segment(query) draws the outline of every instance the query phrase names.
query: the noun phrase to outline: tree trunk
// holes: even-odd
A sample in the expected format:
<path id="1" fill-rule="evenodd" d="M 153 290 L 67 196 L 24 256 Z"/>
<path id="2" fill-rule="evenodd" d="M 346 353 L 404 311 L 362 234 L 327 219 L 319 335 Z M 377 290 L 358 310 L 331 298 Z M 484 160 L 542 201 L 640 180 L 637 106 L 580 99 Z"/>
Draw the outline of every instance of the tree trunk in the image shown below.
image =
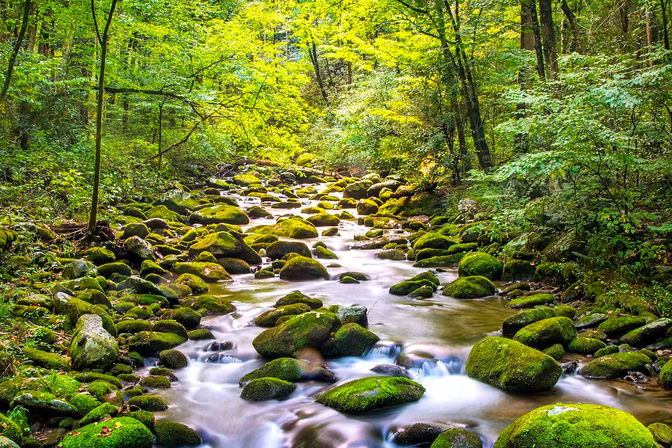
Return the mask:
<path id="1" fill-rule="evenodd" d="M 581 33 L 573 11 L 571 9 L 565 0 L 561 0 L 561 8 L 564 14 L 568 21 L 572 31 L 573 40 L 573 44 L 570 48 L 571 51 L 575 51 L 579 53 L 584 53 Z"/>
<path id="2" fill-rule="evenodd" d="M 538 18 L 536 4 L 536 0 L 521 0 L 521 8 L 527 10 L 527 14 L 526 15 L 534 37 L 534 45 L 533 49 L 535 50 L 537 59 L 537 71 L 540 79 L 544 80 L 546 76 L 544 65 L 544 57 L 542 45 L 541 33 Z M 521 12 L 521 20 L 522 18 L 522 10 Z"/>
<path id="3" fill-rule="evenodd" d="M 6 97 L 9 88 L 17 57 L 23 42 L 26 32 L 29 20 L 31 5 L 31 0 L 25 0 L 21 27 L 10 56 L 3 86 L 0 92 L 0 101 L 4 101 Z"/>
<path id="4" fill-rule="evenodd" d="M 310 57 L 315 73 L 320 90 L 322 96 L 327 106 L 329 106 L 329 101 L 322 77 L 318 57 L 316 44 L 312 43 L 309 49 L 309 53 Z"/>
<path id="5" fill-rule="evenodd" d="M 621 21 L 621 30 L 623 34 L 627 34 L 629 30 L 629 0 L 622 0 L 619 8 L 619 13 Z"/>
<path id="6" fill-rule="evenodd" d="M 541 32 L 543 40 L 543 46 L 547 75 L 550 78 L 554 78 L 558 71 L 557 50 L 554 24 L 552 14 L 552 7 L 551 0 L 539 0 L 539 8 L 541 27 Z"/>
<path id="7" fill-rule="evenodd" d="M 96 229 L 100 186 L 101 164 L 102 128 L 102 123 L 105 89 L 105 74 L 107 53 L 109 37 L 109 31 L 118 0 L 113 0 L 110 9 L 103 34 L 101 35 L 99 29 L 96 16 L 95 0 L 91 0 L 91 7 L 94 24 L 98 41 L 101 47 L 101 58 L 99 71 L 97 99 L 96 119 L 95 152 L 94 181 L 91 207 L 88 228 L 88 234 L 93 235 Z"/>
<path id="8" fill-rule="evenodd" d="M 661 11 L 662 17 L 663 33 L 664 43 L 664 47 L 666 50 L 670 50 L 670 44 L 668 28 L 667 7 L 665 0 L 660 0 Z"/>

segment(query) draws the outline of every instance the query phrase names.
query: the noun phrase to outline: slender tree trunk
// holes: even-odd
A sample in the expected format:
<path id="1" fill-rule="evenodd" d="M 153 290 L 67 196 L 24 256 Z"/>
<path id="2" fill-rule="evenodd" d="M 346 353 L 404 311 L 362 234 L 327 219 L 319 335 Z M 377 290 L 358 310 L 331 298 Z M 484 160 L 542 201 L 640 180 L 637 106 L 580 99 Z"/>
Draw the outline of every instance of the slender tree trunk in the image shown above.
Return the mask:
<path id="1" fill-rule="evenodd" d="M 533 40 L 534 44 L 533 48 L 536 54 L 537 62 L 537 72 L 541 80 L 544 80 L 546 76 L 544 65 L 544 55 L 542 45 L 542 41 L 536 6 L 536 0 L 521 0 L 521 8 L 527 10 L 527 14 L 526 15 L 533 34 Z"/>
<path id="2" fill-rule="evenodd" d="M 322 96 L 327 106 L 329 106 L 329 101 L 322 77 L 321 71 L 319 63 L 316 44 L 312 43 L 309 49 L 309 53 L 310 57 L 315 73 L 320 90 Z"/>
<path id="3" fill-rule="evenodd" d="M 619 13 L 621 21 L 621 30 L 623 34 L 627 34 L 629 30 L 629 0 L 622 0 L 619 9 Z"/>
<path id="4" fill-rule="evenodd" d="M 663 33 L 664 43 L 664 47 L 666 50 L 670 50 L 670 42 L 668 28 L 668 24 L 667 9 L 666 0 L 660 0 L 661 11 L 662 17 Z"/>
<path id="5" fill-rule="evenodd" d="M 10 56 L 3 86 L 0 92 L 0 101 L 4 101 L 10 86 L 11 81 L 17 57 L 23 42 L 26 32 L 29 20 L 31 5 L 31 0 L 25 0 L 21 27 Z"/>
<path id="6" fill-rule="evenodd" d="M 571 9 L 565 0 L 561 0 L 561 8 L 569 24 L 572 31 L 573 39 L 573 44 L 571 48 L 570 46 L 571 51 L 575 51 L 580 53 L 584 53 L 581 32 L 578 25 L 575 14 Z"/>
<path id="7" fill-rule="evenodd" d="M 539 8 L 541 27 L 541 32 L 543 40 L 543 46 L 547 75 L 550 78 L 554 78 L 558 71 L 558 66 L 557 57 L 558 59 L 554 24 L 552 14 L 552 7 L 551 0 L 539 0 Z"/>
<path id="8" fill-rule="evenodd" d="M 159 105 L 158 128 L 158 173 L 160 177 L 161 172 L 162 162 L 162 146 L 163 116 L 163 111 L 166 100 L 165 97 Z"/>
<path id="9" fill-rule="evenodd" d="M 96 117 L 95 154 L 94 179 L 92 199 L 88 228 L 88 233 L 93 234 L 96 230 L 99 196 L 101 168 L 102 125 L 104 99 L 105 93 L 105 74 L 107 53 L 109 38 L 109 32 L 118 0 L 113 0 L 109 11 L 104 30 L 101 36 L 97 21 L 96 14 L 95 0 L 91 0 L 91 7 L 93 20 L 96 33 L 101 50 L 101 55 L 98 82 Z"/>

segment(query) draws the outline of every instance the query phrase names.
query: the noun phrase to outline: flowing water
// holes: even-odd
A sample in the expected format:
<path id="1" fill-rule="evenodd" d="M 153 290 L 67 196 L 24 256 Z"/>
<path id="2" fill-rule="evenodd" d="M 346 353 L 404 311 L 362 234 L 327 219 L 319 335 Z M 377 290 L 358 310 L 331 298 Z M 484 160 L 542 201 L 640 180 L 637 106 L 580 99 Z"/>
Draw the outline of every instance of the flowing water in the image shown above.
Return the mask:
<path id="1" fill-rule="evenodd" d="M 376 259 L 376 250 L 350 250 L 355 235 L 365 233 L 368 229 L 353 222 L 341 221 L 338 236 L 318 238 L 338 255 L 337 267 L 328 267 L 332 279 L 291 283 L 277 279 L 256 280 L 252 274 L 235 276 L 233 282 L 211 285 L 211 293 L 230 298 L 238 309 L 234 314 L 204 318 L 201 326 L 210 328 L 219 342 L 232 342 L 233 349 L 218 351 L 209 350 L 212 341 L 189 341 L 178 348 L 190 357 L 189 367 L 176 371 L 179 381 L 162 394 L 170 404 L 169 409 L 157 417 L 183 422 L 204 434 L 204 448 L 351 448 L 396 447 L 390 440 L 395 430 L 413 423 L 466 424 L 480 435 L 486 448 L 492 446 L 499 433 L 516 418 L 537 407 L 557 402 L 598 403 L 629 411 L 646 424 L 656 421 L 670 421 L 669 408 L 672 401 L 669 393 L 658 389 L 654 384 L 619 381 L 591 381 L 575 375 L 563 376 L 551 392 L 526 396 L 511 395 L 468 378 L 464 372 L 464 363 L 472 346 L 486 335 L 496 333 L 504 319 L 513 313 L 501 299 L 457 300 L 437 294 L 430 299 L 419 300 L 389 295 L 389 286 L 424 271 L 413 267 L 411 262 Z M 395 364 L 400 353 L 414 379 L 426 387 L 426 393 L 418 402 L 398 408 L 363 416 L 347 416 L 313 402 L 315 395 L 331 385 L 315 382 L 301 383 L 287 401 L 247 402 L 240 398 L 239 378 L 264 364 L 250 343 L 264 329 L 253 325 L 255 317 L 272 307 L 277 299 L 294 290 L 323 300 L 326 305 L 363 305 L 368 308 L 369 329 L 381 337 L 381 342 L 362 358 L 344 358 L 327 361 L 328 366 L 338 377 L 338 384 L 360 377 L 375 375 L 370 369 L 378 364 Z M 371 279 L 359 284 L 341 284 L 333 278 L 345 271 L 363 272 Z M 443 284 L 457 278 L 455 270 L 437 273 Z M 258 198 L 236 197 L 243 208 L 259 204 Z M 273 224 L 274 219 L 253 220 L 250 225 Z M 289 212 L 268 208 L 277 217 Z M 314 205 L 314 201 L 303 200 L 304 206 Z M 318 239 L 304 241 L 310 246 Z"/>

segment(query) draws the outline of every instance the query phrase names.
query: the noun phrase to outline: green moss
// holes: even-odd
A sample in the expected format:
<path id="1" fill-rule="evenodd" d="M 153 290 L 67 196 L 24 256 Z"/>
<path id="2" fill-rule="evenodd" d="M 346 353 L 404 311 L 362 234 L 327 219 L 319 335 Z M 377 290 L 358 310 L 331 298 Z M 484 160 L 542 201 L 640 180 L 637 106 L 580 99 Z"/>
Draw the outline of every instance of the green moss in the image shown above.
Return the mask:
<path id="1" fill-rule="evenodd" d="M 666 424 L 662 423 L 654 423 L 646 427 L 652 435 L 655 441 L 659 444 L 665 447 L 669 447 L 672 443 L 672 428 Z"/>
<path id="2" fill-rule="evenodd" d="M 93 396 L 102 402 L 106 400 L 104 399 L 118 390 L 118 388 L 112 384 L 108 382 L 101 380 L 97 380 L 92 382 L 88 385 L 86 390 Z"/>
<path id="3" fill-rule="evenodd" d="M 228 232 L 216 232 L 204 236 L 190 246 L 190 252 L 193 256 L 207 251 L 216 257 L 227 257 L 236 255 L 242 250 L 242 243 L 236 238 Z"/>
<path id="4" fill-rule="evenodd" d="M 656 444 L 648 430 L 631 415 L 619 410 L 598 405 L 586 404 L 559 404 L 541 407 L 521 417 L 502 432 L 496 442 L 493 448 L 554 448 L 558 447 L 569 448 L 657 448 Z"/>
<path id="5" fill-rule="evenodd" d="M 175 347 L 185 342 L 185 339 L 176 334 L 170 333 L 151 332 L 143 331 L 129 338 L 128 343 L 129 349 L 132 351 L 136 351 L 144 356 L 152 356 L 157 354 L 161 351 Z"/>
<path id="6" fill-rule="evenodd" d="M 144 387 L 153 388 L 166 389 L 171 387 L 171 382 L 167 377 L 158 375 L 160 376 L 151 376 L 145 377 L 141 379 L 139 384 Z"/>
<path id="7" fill-rule="evenodd" d="M 88 383 L 93 382 L 98 380 L 106 382 L 111 384 L 119 388 L 121 387 L 121 383 L 118 378 L 114 376 L 106 374 L 95 372 L 83 372 L 79 373 L 75 376 L 76 380 L 84 383 Z"/>
<path id="8" fill-rule="evenodd" d="M 466 276 L 484 276 L 491 280 L 498 280 L 501 276 L 503 267 L 503 263 L 491 255 L 481 252 L 467 254 L 461 261 L 458 266 L 458 272 L 461 277 Z"/>
<path id="9" fill-rule="evenodd" d="M 539 351 L 515 341 L 499 337 L 487 337 L 472 348 L 466 364 L 466 373 L 470 377 L 506 391 L 524 393 L 548 390 L 554 386 L 562 373 L 562 367 L 551 357 Z"/>
<path id="10" fill-rule="evenodd" d="M 594 357 L 597 358 L 619 352 L 619 348 L 615 345 L 610 345 L 612 346 L 607 346 L 598 350 L 594 353 Z"/>
<path id="11" fill-rule="evenodd" d="M 21 442 L 23 438 L 23 432 L 17 423 L 10 419 L 6 416 L 0 412 L 0 434 L 5 437 L 17 443 Z"/>
<path id="12" fill-rule="evenodd" d="M 68 360 L 54 353 L 51 353 L 29 347 L 25 347 L 23 351 L 26 357 L 35 363 L 36 365 L 50 369 L 67 371 L 71 369 Z"/>
<path id="13" fill-rule="evenodd" d="M 136 406 L 140 409 L 153 412 L 162 411 L 166 410 L 168 407 L 164 399 L 158 396 L 150 395 L 141 395 L 133 397 L 128 400 L 128 404 L 132 406 Z"/>
<path id="14" fill-rule="evenodd" d="M 292 304 L 301 303 L 305 304 L 309 306 L 313 309 L 321 308 L 323 306 L 323 302 L 321 300 L 312 298 L 304 294 L 299 291 L 294 291 L 277 300 L 274 306 L 279 307 Z"/>
<path id="15" fill-rule="evenodd" d="M 246 384 L 241 393 L 241 398 L 251 401 L 262 401 L 276 399 L 282 399 L 287 397 L 296 389 L 296 385 L 290 382 L 276 378 L 265 377 L 252 380 Z"/>
<path id="16" fill-rule="evenodd" d="M 439 283 L 438 277 L 434 274 L 428 271 L 427 271 L 413 277 L 408 280 L 401 282 L 390 287 L 389 293 L 395 295 L 407 295 L 423 286 L 429 286 L 435 291 L 437 290 Z"/>
<path id="17" fill-rule="evenodd" d="M 202 315 L 213 314 L 227 314 L 236 311 L 236 307 L 232 304 L 228 298 L 219 296 L 201 295 L 201 296 L 189 298 L 183 301 L 183 305 L 192 309 L 195 310 Z"/>
<path id="18" fill-rule="evenodd" d="M 281 270 L 279 274 L 281 279 L 285 280 L 296 281 L 315 279 L 321 278 L 325 279 L 329 279 L 329 275 L 327 269 L 318 261 L 302 256 L 296 256 L 287 261 L 287 262 Z"/>
<path id="19" fill-rule="evenodd" d="M 294 304 L 282 306 L 265 312 L 258 316 L 254 321 L 255 325 L 263 327 L 271 327 L 275 326 L 278 319 L 285 316 L 296 315 L 311 311 L 311 307 L 303 303 Z"/>
<path id="20" fill-rule="evenodd" d="M 551 346 L 543 350 L 543 354 L 544 353 L 550 356 L 557 361 L 564 357 L 566 353 L 564 348 L 563 345 L 558 343 Z"/>
<path id="21" fill-rule="evenodd" d="M 300 349 L 308 347 L 317 348 L 330 334 L 337 321 L 336 315 L 329 312 L 318 312 L 314 311 L 295 316 L 278 326 L 264 331 L 253 340 L 254 347 L 263 357 L 278 357 L 291 356 Z"/>
<path id="22" fill-rule="evenodd" d="M 267 235 L 273 235 L 279 237 L 284 237 L 296 239 L 316 238 L 318 235 L 316 228 L 309 222 L 299 218 L 289 218 L 279 222 L 275 225 L 271 226 L 263 226 L 250 229 L 251 232 Z"/>
<path id="23" fill-rule="evenodd" d="M 162 219 L 168 222 L 182 222 L 183 220 L 181 216 L 177 213 L 168 209 L 165 205 L 158 205 L 148 210 L 146 214 L 147 218 L 157 218 Z"/>
<path id="24" fill-rule="evenodd" d="M 292 253 L 298 254 L 310 258 L 311 254 L 310 250 L 305 243 L 296 241 L 278 241 L 269 245 L 266 249 L 266 256 L 273 260 L 282 259 L 286 255 Z"/>
<path id="25" fill-rule="evenodd" d="M 502 276 L 502 280 L 507 282 L 514 281 L 529 281 L 533 276 L 536 268 L 531 262 L 524 260 L 510 260 L 504 264 Z"/>
<path id="26" fill-rule="evenodd" d="M 586 355 L 592 355 L 596 353 L 600 349 L 606 348 L 606 344 L 602 341 L 597 339 L 591 338 L 582 337 L 578 337 L 573 340 L 569 343 L 568 349 L 570 352 L 575 353 Z"/>
<path id="27" fill-rule="evenodd" d="M 505 320 L 502 325 L 502 329 L 504 337 L 512 337 L 520 329 L 535 322 L 550 318 L 555 316 L 554 310 L 548 307 L 539 307 L 521 311 L 515 315 L 511 316 Z"/>
<path id="28" fill-rule="evenodd" d="M 161 420 L 154 423 L 154 429 L 157 439 L 157 444 L 164 447 L 200 446 L 202 442 L 202 438 L 198 433 L 186 425 L 179 423 Z"/>
<path id="29" fill-rule="evenodd" d="M 90 447 L 103 448 L 152 448 L 154 440 L 152 434 L 147 427 L 137 420 L 129 417 L 118 417 L 107 421 L 90 424 L 68 434 L 64 438 L 60 446 L 62 448 L 86 448 Z"/>
<path id="30" fill-rule="evenodd" d="M 81 416 L 85 415 L 97 407 L 101 405 L 101 402 L 91 395 L 86 393 L 82 393 L 71 396 L 69 401 L 75 410 L 76 414 Z"/>
<path id="31" fill-rule="evenodd" d="M 177 369 L 185 367 L 188 365 L 188 360 L 186 356 L 182 352 L 172 349 L 164 350 L 159 353 L 159 362 L 160 364 L 173 369 Z"/>
<path id="32" fill-rule="evenodd" d="M 493 295 L 495 293 L 496 289 L 495 285 L 487 278 L 482 276 L 470 276 L 468 277 L 460 277 L 445 287 L 443 291 L 443 295 L 461 299 L 481 298 Z"/>
<path id="33" fill-rule="evenodd" d="M 457 266 L 460 261 L 465 257 L 465 253 L 457 253 L 448 255 L 431 257 L 417 262 L 412 266 L 419 268 L 424 268 L 447 267 L 452 267 Z"/>
<path id="34" fill-rule="evenodd" d="M 451 428 L 441 433 L 438 437 L 432 444 L 430 448 L 482 448 L 482 443 L 478 435 L 468 430 L 460 428 Z"/>
<path id="35" fill-rule="evenodd" d="M 223 267 L 216 263 L 198 262 L 187 262 L 181 263 L 177 262 L 173 267 L 174 272 L 178 274 L 192 274 L 197 276 L 207 282 L 228 281 L 232 279 L 228 272 Z"/>
<path id="36" fill-rule="evenodd" d="M 625 352 L 621 353 L 616 353 L 598 358 L 585 365 L 579 370 L 579 374 L 591 378 L 609 379 L 621 377 L 632 371 L 637 371 L 645 374 L 649 374 L 648 367 L 651 362 L 650 358 L 644 354 L 636 352 Z"/>
<path id="37" fill-rule="evenodd" d="M 576 338 L 577 333 L 572 320 L 565 317 L 553 317 L 535 322 L 524 327 L 515 334 L 514 339 L 528 346 L 540 349 L 558 343 L 566 345 Z"/>
<path id="38" fill-rule="evenodd" d="M 285 357 L 276 359 L 267 363 L 263 366 L 250 372 L 241 378 L 240 383 L 241 386 L 255 379 L 268 377 L 281 379 L 287 381 L 293 382 L 314 380 L 321 381 L 333 382 L 335 378 L 334 374 L 322 366 L 311 364 L 305 361 Z"/>
<path id="39" fill-rule="evenodd" d="M 181 307 L 175 309 L 167 310 L 161 317 L 165 320 L 174 320 L 178 322 L 188 329 L 193 329 L 197 327 L 200 323 L 201 319 L 201 315 L 197 312 L 190 308 L 186 307 Z"/>
<path id="40" fill-rule="evenodd" d="M 144 320 L 140 320 L 130 319 L 128 320 L 122 320 L 116 324 L 117 332 L 120 333 L 130 333 L 134 334 L 143 331 L 149 331 L 153 328 L 151 322 Z"/>
<path id="41" fill-rule="evenodd" d="M 621 341 L 630 345 L 640 347 L 653 343 L 665 337 L 667 330 L 672 327 L 672 319 L 665 318 L 659 319 L 649 323 L 639 328 L 632 330 L 621 337 Z"/>
<path id="42" fill-rule="evenodd" d="M 599 324 L 598 328 L 606 333 L 610 337 L 618 337 L 630 331 L 646 324 L 645 318 L 636 316 L 613 316 Z"/>
<path id="43" fill-rule="evenodd" d="M 238 225 L 244 225 L 249 224 L 249 218 L 246 213 L 237 207 L 222 203 L 200 209 L 191 214 L 189 218 L 190 222 L 202 224 L 215 224 L 224 223 Z"/>
<path id="44" fill-rule="evenodd" d="M 556 316 L 559 317 L 566 317 L 572 319 L 576 316 L 576 310 L 574 307 L 567 305 L 559 305 L 555 307 L 554 306 L 553 311 L 554 311 Z"/>
<path id="45" fill-rule="evenodd" d="M 152 431 L 154 430 L 155 420 L 153 413 L 148 411 L 140 410 L 135 411 L 127 412 L 124 415 L 124 416 L 135 419 L 139 421 Z"/>
<path id="46" fill-rule="evenodd" d="M 191 340 L 208 340 L 215 339 L 214 335 L 213 335 L 212 331 L 206 328 L 202 328 L 204 329 L 199 329 L 193 330 L 188 333 L 188 338 Z"/>
<path id="47" fill-rule="evenodd" d="M 319 395 L 316 400 L 319 403 L 347 414 L 358 414 L 378 410 L 419 400 L 426 391 L 423 386 L 409 379 L 400 377 L 369 377 L 355 380 L 333 388 Z"/>
<path id="48" fill-rule="evenodd" d="M 233 177 L 233 182 L 237 185 L 244 186 L 246 187 L 251 185 L 260 183 L 260 179 L 252 174 L 238 174 Z"/>
<path id="49" fill-rule="evenodd" d="M 333 338 L 325 342 L 320 348 L 323 355 L 328 357 L 347 356 L 361 356 L 370 348 L 378 342 L 380 338 L 377 335 L 356 323 L 346 323 L 339 328 L 334 334 Z"/>
<path id="50" fill-rule="evenodd" d="M 516 308 L 530 308 L 541 305 L 545 305 L 553 303 L 555 299 L 552 294 L 533 294 L 535 295 L 524 296 L 510 301 L 509 306 Z"/>
<path id="51" fill-rule="evenodd" d="M 338 257 L 335 253 L 328 249 L 320 246 L 315 249 L 315 254 L 316 258 L 321 259 L 338 259 Z"/>
<path id="52" fill-rule="evenodd" d="M 177 283 L 187 286 L 195 294 L 202 294 L 208 292 L 208 287 L 205 281 L 199 277 L 192 274 L 186 273 L 179 276 L 176 280 Z"/>
<path id="53" fill-rule="evenodd" d="M 317 214 L 309 217 L 308 216 L 307 221 L 314 225 L 316 227 L 333 227 L 338 226 L 340 222 L 340 218 L 337 216 L 329 213 L 323 212 Z"/>
<path id="54" fill-rule="evenodd" d="M 663 366 L 660 372 L 658 381 L 661 386 L 666 389 L 672 389 L 672 362 L 668 361 Z"/>
<path id="55" fill-rule="evenodd" d="M 106 417 L 111 417 L 116 415 L 119 409 L 120 408 L 110 403 L 104 403 L 89 412 L 80 420 L 79 425 L 83 426 L 100 421 L 101 420 Z"/>

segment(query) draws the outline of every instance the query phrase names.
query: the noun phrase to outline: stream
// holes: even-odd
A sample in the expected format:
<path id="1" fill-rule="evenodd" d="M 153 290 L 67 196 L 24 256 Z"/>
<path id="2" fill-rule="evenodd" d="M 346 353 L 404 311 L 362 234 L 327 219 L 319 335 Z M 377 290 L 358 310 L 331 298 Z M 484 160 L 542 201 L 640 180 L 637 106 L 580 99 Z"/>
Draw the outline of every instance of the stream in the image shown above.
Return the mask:
<path id="1" fill-rule="evenodd" d="M 330 267 L 331 260 L 320 260 L 328 269 L 332 280 L 289 282 L 277 278 L 256 280 L 252 274 L 234 276 L 234 282 L 213 284 L 209 293 L 229 298 L 238 309 L 234 314 L 204 318 L 201 325 L 212 330 L 218 342 L 232 342 L 233 349 L 211 351 L 212 341 L 189 341 L 178 348 L 190 358 L 189 366 L 175 372 L 179 380 L 161 394 L 170 404 L 170 409 L 156 416 L 184 423 L 201 432 L 205 441 L 203 447 L 220 448 L 351 448 L 397 447 L 391 440 L 396 429 L 415 423 L 456 424 L 467 425 L 482 438 L 485 447 L 491 447 L 502 430 L 521 415 L 537 407 L 558 402 L 598 403 L 630 412 L 645 425 L 655 421 L 671 423 L 669 416 L 672 396 L 653 383 L 587 380 L 577 375 L 565 375 L 550 392 L 526 396 L 511 395 L 466 377 L 464 364 L 472 346 L 486 335 L 496 334 L 505 318 L 514 313 L 502 299 L 458 300 L 435 293 L 431 299 L 414 299 L 389 295 L 389 287 L 425 270 L 412 267 L 412 262 L 383 260 L 376 257 L 377 250 L 350 250 L 355 235 L 364 234 L 369 229 L 352 221 L 341 221 L 338 236 L 301 240 L 310 246 L 319 239 L 338 255 L 337 267 Z M 369 329 L 381 337 L 381 341 L 360 359 L 352 357 L 328 360 L 327 365 L 337 375 L 338 383 L 376 374 L 369 370 L 378 364 L 394 364 L 402 358 L 412 377 L 426 388 L 426 393 L 418 402 L 381 412 L 360 416 L 348 416 L 314 402 L 314 397 L 331 384 L 314 382 L 300 383 L 289 398 L 282 401 L 248 402 L 240 398 L 239 378 L 264 364 L 252 346 L 252 339 L 264 330 L 252 322 L 262 312 L 271 309 L 276 300 L 295 290 L 322 300 L 325 305 L 365 305 L 368 309 Z M 342 284 L 335 280 L 338 274 L 347 271 L 364 272 L 371 280 L 355 284 Z M 244 209 L 260 204 L 257 198 L 232 195 Z M 457 278 L 456 268 L 437 273 L 443 285 Z M 243 228 L 275 223 L 275 219 L 256 219 Z M 288 214 L 309 215 L 266 207 L 276 217 Z M 301 199 L 305 208 L 318 202 Z M 154 360 L 147 359 L 147 371 Z"/>

